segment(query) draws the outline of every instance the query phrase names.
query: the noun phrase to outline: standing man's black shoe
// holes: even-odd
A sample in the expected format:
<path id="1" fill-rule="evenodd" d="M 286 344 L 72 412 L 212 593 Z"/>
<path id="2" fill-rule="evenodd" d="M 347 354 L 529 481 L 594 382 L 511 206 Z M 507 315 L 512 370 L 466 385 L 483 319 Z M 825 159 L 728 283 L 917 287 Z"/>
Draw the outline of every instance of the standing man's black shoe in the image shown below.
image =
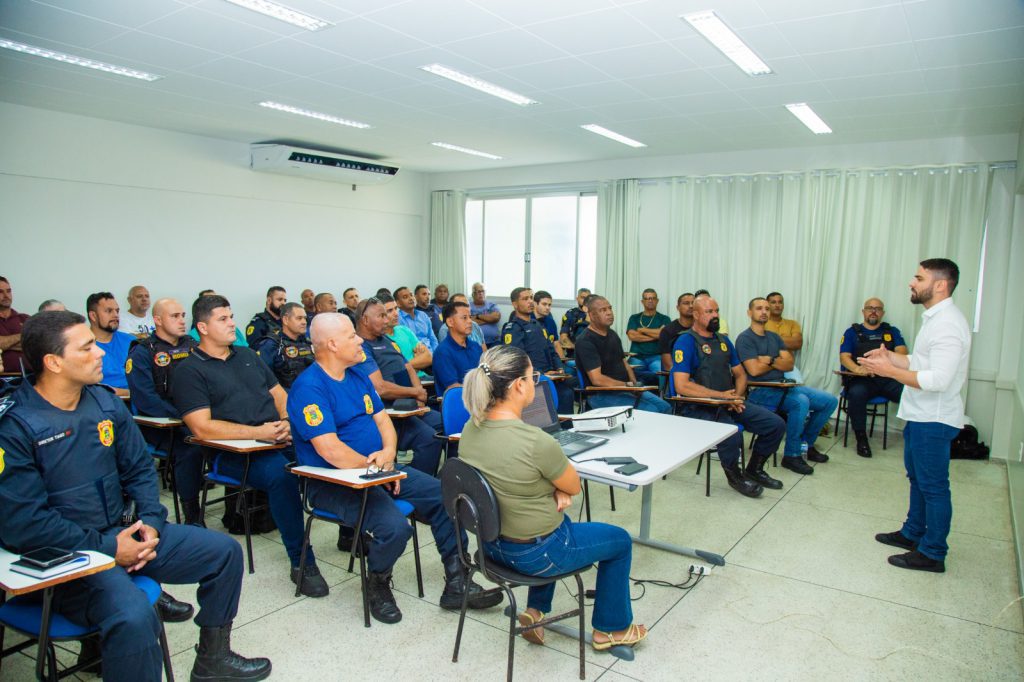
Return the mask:
<path id="1" fill-rule="evenodd" d="M 245 658 L 232 651 L 230 647 L 230 637 L 232 622 L 220 627 L 200 627 L 200 642 L 196 647 L 197 654 L 191 674 L 191 682 L 198 682 L 232 680 L 243 680 L 254 681 L 266 679 L 271 674 L 271 661 L 266 658 Z"/>
<path id="2" fill-rule="evenodd" d="M 905 549 L 909 551 L 916 550 L 918 544 L 904 537 L 900 531 L 886 533 L 880 533 L 875 535 L 875 540 L 883 544 Z"/>
<path id="3" fill-rule="evenodd" d="M 369 610 L 374 619 L 387 624 L 392 624 L 400 622 L 402 618 L 402 614 L 397 604 L 391 589 L 391 571 L 384 573 L 369 573 L 367 583 Z"/>
<path id="4" fill-rule="evenodd" d="M 800 456 L 784 456 L 782 460 L 781 466 L 801 475 L 811 475 L 814 473 L 814 469 L 807 464 Z"/>
<path id="5" fill-rule="evenodd" d="M 944 561 L 933 559 L 924 555 L 916 550 L 904 554 L 889 556 L 888 562 L 893 565 L 902 568 L 913 570 L 941 573 L 945 573 Z"/>
<path id="6" fill-rule="evenodd" d="M 872 458 L 872 452 L 866 433 L 856 433 L 856 451 L 859 456 L 867 458 Z"/>
<path id="7" fill-rule="evenodd" d="M 164 622 L 183 622 L 189 619 L 194 613 L 194 609 L 192 605 L 185 602 L 179 601 L 174 598 L 166 592 L 162 592 L 156 603 L 157 608 L 160 619 Z"/>
<path id="8" fill-rule="evenodd" d="M 824 463 L 829 461 L 829 456 L 822 453 L 812 446 L 810 446 L 807 453 L 807 460 L 812 462 L 819 463 Z"/>

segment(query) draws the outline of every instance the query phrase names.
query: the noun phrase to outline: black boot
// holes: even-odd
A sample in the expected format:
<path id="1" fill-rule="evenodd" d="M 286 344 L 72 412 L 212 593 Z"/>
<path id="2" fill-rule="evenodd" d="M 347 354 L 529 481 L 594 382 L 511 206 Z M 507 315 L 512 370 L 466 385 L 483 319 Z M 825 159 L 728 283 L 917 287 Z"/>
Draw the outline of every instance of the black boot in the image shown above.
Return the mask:
<path id="1" fill-rule="evenodd" d="M 158 613 L 162 622 L 183 622 L 188 620 L 194 613 L 194 609 L 191 604 L 177 600 L 164 590 L 161 594 L 156 603 Z"/>
<path id="2" fill-rule="evenodd" d="M 181 499 L 181 508 L 184 515 L 184 523 L 187 525 L 192 525 L 200 527 L 205 527 L 204 515 L 198 498 L 193 498 L 188 500 Z"/>
<path id="3" fill-rule="evenodd" d="M 857 444 L 856 445 L 856 451 L 858 455 L 867 458 L 872 458 L 872 452 L 866 432 L 860 431 L 862 432 L 855 432 Z"/>
<path id="4" fill-rule="evenodd" d="M 398 623 L 403 617 L 391 590 L 391 570 L 384 573 L 368 573 L 367 584 L 369 607 L 371 615 L 378 621 L 388 624 Z"/>
<path id="5" fill-rule="evenodd" d="M 499 589 L 485 590 L 474 582 L 466 580 L 465 573 L 457 554 L 444 561 L 445 578 L 446 580 L 445 587 L 440 599 L 440 606 L 447 610 L 457 611 L 461 609 L 464 590 L 468 587 L 469 595 L 467 606 L 471 609 L 482 609 L 492 607 L 502 602 L 504 593 Z"/>
<path id="6" fill-rule="evenodd" d="M 92 636 L 81 640 L 81 648 L 75 665 L 80 665 L 89 661 L 96 661 L 96 662 L 82 669 L 81 672 L 91 673 L 98 676 L 102 674 L 102 661 L 100 660 L 101 652 L 101 644 L 98 636 Z"/>
<path id="7" fill-rule="evenodd" d="M 738 462 L 734 462 L 731 466 L 726 466 L 723 462 L 722 466 L 730 486 L 739 493 L 749 497 L 760 497 L 763 492 L 763 487 L 759 484 L 745 477 L 740 469 Z"/>
<path id="8" fill-rule="evenodd" d="M 781 466 L 801 475 L 813 475 L 814 469 L 805 462 L 801 456 L 797 455 L 795 456 L 784 456 L 782 461 Z"/>
<path id="9" fill-rule="evenodd" d="M 777 490 L 782 489 L 783 485 L 781 481 L 773 478 L 764 471 L 764 466 L 769 456 L 752 454 L 751 458 L 746 467 L 745 474 L 748 479 L 764 487 Z"/>
<path id="10" fill-rule="evenodd" d="M 211 680 L 263 680 L 271 674 L 271 661 L 266 658 L 245 658 L 231 651 L 230 644 L 231 622 L 221 627 L 200 627 L 200 641 L 196 648 L 197 654 L 191 674 L 192 682 Z"/>

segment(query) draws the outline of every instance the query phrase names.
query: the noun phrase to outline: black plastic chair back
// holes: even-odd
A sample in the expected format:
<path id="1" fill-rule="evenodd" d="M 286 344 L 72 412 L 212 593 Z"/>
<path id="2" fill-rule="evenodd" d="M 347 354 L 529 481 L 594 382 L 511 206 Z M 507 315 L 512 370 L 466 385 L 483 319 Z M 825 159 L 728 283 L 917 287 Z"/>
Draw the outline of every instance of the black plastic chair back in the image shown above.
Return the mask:
<path id="1" fill-rule="evenodd" d="M 500 520 L 498 504 L 492 489 L 480 472 L 460 459 L 450 459 L 445 463 L 440 476 L 443 502 L 449 517 L 468 532 L 477 536 L 481 543 L 493 542 L 498 538 L 500 531 Z"/>

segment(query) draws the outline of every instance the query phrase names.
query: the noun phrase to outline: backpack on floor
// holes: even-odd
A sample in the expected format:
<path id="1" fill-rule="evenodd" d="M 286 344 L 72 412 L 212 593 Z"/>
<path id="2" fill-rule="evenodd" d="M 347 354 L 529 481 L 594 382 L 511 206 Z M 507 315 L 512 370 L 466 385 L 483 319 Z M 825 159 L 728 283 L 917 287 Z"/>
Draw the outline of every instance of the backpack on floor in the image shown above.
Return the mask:
<path id="1" fill-rule="evenodd" d="M 950 454 L 950 459 L 971 459 L 980 460 L 989 458 L 990 449 L 987 445 L 979 441 L 978 431 L 974 426 L 968 424 L 963 427 L 959 434 L 955 437 L 951 443 Z"/>

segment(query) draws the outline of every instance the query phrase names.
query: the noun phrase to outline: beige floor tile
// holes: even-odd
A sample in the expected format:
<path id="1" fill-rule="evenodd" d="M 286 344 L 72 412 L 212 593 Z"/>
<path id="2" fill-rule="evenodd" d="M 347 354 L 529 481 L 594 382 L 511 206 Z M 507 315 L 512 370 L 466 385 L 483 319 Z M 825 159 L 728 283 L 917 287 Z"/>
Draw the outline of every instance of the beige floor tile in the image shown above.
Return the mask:
<path id="1" fill-rule="evenodd" d="M 635 662 L 617 662 L 611 669 L 645 680 L 698 679 L 829 680 L 928 679 L 1019 679 L 1024 672 L 1024 636 L 878 600 L 736 567 L 718 568 L 654 626 L 648 640 L 638 647 Z"/>
<path id="2" fill-rule="evenodd" d="M 957 533 L 950 535 L 951 554 L 947 560 L 945 575 L 898 569 L 889 565 L 885 558 L 900 551 L 875 542 L 873 534 L 897 529 L 876 518 L 783 500 L 725 558 L 733 564 L 956 617 L 987 625 L 1023 631 L 1018 585 L 1014 569 L 1014 549 L 1010 542 Z"/>

